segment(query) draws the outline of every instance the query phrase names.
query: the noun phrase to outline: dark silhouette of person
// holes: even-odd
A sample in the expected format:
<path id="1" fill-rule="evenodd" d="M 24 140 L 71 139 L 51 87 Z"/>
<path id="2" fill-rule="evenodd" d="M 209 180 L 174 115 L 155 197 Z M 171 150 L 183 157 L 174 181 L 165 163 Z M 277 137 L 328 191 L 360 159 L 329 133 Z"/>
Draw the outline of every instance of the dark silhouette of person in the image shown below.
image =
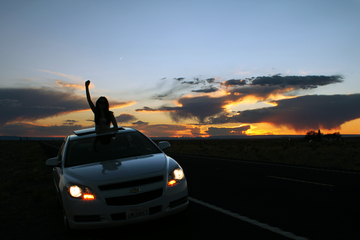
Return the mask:
<path id="1" fill-rule="evenodd" d="M 87 100 L 90 106 L 90 107 L 94 114 L 95 128 L 96 133 L 102 133 L 110 131 L 117 131 L 118 127 L 117 122 L 112 111 L 109 111 L 109 104 L 108 100 L 104 97 L 102 96 L 96 101 L 96 105 L 94 105 L 91 99 L 89 90 L 90 80 L 87 80 L 85 83 Z M 110 122 L 111 122 L 113 126 L 114 127 L 110 129 Z"/>

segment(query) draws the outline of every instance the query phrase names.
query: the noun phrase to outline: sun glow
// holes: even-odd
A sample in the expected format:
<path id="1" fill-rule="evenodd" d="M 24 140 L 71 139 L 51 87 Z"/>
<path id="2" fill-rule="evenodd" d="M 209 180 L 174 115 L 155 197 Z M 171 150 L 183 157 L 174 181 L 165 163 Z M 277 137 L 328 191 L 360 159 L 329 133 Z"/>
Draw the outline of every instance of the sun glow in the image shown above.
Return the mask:
<path id="1" fill-rule="evenodd" d="M 229 105 L 225 105 L 224 109 L 225 107 L 226 111 L 231 112 L 232 111 L 231 108 L 233 105 L 232 104 L 227 104 Z"/>
<path id="2" fill-rule="evenodd" d="M 61 87 L 67 87 L 76 88 L 82 90 L 86 89 L 85 88 L 83 85 L 75 84 L 68 83 L 63 81 L 55 81 L 57 85 L 59 85 Z"/>
<path id="3" fill-rule="evenodd" d="M 173 104 L 178 107 L 183 107 L 183 104 L 180 103 L 176 100 L 172 101 Z"/>
<path id="4" fill-rule="evenodd" d="M 219 89 L 218 91 L 210 93 L 205 94 L 203 95 L 207 95 L 213 98 L 222 97 L 230 94 L 225 90 L 223 89 Z"/>
<path id="5" fill-rule="evenodd" d="M 110 109 L 116 109 L 128 107 L 133 105 L 137 103 L 137 101 L 132 101 L 122 104 L 115 104 L 113 105 L 111 104 L 111 100 L 109 100 L 110 102 Z"/>

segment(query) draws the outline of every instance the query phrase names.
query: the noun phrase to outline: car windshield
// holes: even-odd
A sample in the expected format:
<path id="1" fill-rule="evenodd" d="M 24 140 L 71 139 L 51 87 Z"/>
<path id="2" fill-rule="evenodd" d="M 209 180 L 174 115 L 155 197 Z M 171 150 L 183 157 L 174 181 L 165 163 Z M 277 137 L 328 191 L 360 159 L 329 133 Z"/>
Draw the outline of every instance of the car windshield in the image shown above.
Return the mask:
<path id="1" fill-rule="evenodd" d="M 67 152 L 65 160 L 65 167 L 69 167 L 78 165 L 104 161 L 135 156 L 152 154 L 161 153 L 158 147 L 146 137 L 142 134 L 138 132 L 131 132 L 129 133 L 120 133 L 111 135 L 99 136 L 91 138 L 87 138 L 70 141 L 67 147 Z"/>

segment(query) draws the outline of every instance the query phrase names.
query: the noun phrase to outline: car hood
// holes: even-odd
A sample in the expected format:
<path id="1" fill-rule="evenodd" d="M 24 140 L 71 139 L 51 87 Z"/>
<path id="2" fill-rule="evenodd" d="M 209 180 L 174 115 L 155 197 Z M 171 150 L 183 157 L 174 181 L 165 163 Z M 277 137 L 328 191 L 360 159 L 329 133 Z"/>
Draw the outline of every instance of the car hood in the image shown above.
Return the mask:
<path id="1" fill-rule="evenodd" d="M 134 176 L 139 175 L 162 171 L 166 165 L 166 155 L 163 153 L 158 153 L 160 154 L 145 155 L 122 159 L 110 160 L 107 161 L 89 164 L 71 167 L 66 169 L 70 175 L 72 175 L 75 177 L 80 176 L 81 178 L 85 178 L 92 181 L 102 181 L 114 179 L 125 178 Z"/>

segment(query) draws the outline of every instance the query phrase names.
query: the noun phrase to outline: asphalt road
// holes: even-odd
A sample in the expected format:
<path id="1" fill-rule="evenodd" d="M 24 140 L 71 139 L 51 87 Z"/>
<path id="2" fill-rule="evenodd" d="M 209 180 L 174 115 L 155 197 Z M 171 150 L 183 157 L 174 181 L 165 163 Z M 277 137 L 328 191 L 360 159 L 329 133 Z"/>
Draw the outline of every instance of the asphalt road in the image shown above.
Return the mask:
<path id="1" fill-rule="evenodd" d="M 96 239 L 104 239 L 115 234 L 128 239 L 154 238 L 159 239 L 207 238 L 213 237 L 244 239 L 358 239 L 358 234 L 360 207 L 360 174 L 355 172 L 336 171 L 321 169 L 252 162 L 174 154 L 170 154 L 184 169 L 188 182 L 190 203 L 187 213 L 180 218 L 172 217 L 155 221 L 113 229 L 76 232 L 73 236 L 77 238 Z"/>
<path id="2" fill-rule="evenodd" d="M 208 206 L 208 211 L 233 215 L 231 222 L 231 227 L 219 221 L 220 226 L 217 230 L 228 231 L 235 225 L 241 235 L 245 222 L 249 225 L 256 226 L 255 231 L 267 230 L 270 235 L 260 238 L 252 239 L 280 239 L 284 236 L 288 236 L 288 239 L 358 239 L 360 235 L 358 231 L 360 223 L 359 217 L 360 213 L 360 174 L 353 172 L 335 171 L 321 169 L 231 160 L 171 154 L 182 166 L 188 179 L 189 195 L 194 201 L 199 200 L 204 204 L 197 204 L 195 208 Z M 229 210 L 225 213 L 221 209 Z M 218 208 L 210 208 L 214 205 Z"/>

